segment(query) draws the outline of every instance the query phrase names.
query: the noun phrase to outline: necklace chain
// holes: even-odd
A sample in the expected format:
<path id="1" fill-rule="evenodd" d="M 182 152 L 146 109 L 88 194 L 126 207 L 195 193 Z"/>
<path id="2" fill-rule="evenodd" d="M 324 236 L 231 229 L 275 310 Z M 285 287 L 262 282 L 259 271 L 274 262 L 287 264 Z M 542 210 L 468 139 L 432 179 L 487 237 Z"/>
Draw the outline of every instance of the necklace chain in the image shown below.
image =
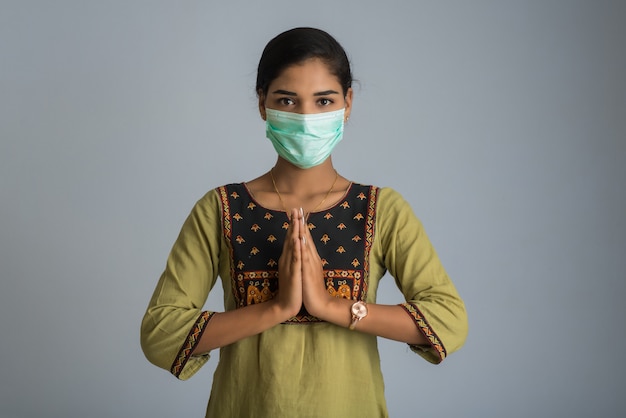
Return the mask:
<path id="1" fill-rule="evenodd" d="M 339 176 L 337 171 L 335 169 L 335 178 L 330 188 L 322 200 L 310 211 L 306 214 L 305 218 L 308 218 L 309 214 L 317 210 L 327 199 L 332 192 L 335 186 Z M 276 185 L 275 179 L 273 175 L 273 167 L 270 171 L 270 174 L 272 181 L 274 189 L 280 201 L 282 207 L 285 212 L 289 216 L 289 211 L 287 210 L 282 197 Z"/>

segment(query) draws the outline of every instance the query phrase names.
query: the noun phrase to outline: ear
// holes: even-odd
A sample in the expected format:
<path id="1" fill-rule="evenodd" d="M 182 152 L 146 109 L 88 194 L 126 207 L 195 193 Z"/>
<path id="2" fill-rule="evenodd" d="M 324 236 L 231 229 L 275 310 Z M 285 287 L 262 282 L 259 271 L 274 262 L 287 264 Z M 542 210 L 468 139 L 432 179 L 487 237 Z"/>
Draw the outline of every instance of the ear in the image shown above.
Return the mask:
<path id="1" fill-rule="evenodd" d="M 261 118 L 265 121 L 266 120 L 265 101 L 265 97 L 264 93 L 260 90 L 257 92 L 258 98 L 258 106 Z"/>
<path id="2" fill-rule="evenodd" d="M 345 104 L 344 123 L 348 121 L 351 112 L 352 106 L 353 92 L 353 88 L 349 87 L 344 98 Z"/>

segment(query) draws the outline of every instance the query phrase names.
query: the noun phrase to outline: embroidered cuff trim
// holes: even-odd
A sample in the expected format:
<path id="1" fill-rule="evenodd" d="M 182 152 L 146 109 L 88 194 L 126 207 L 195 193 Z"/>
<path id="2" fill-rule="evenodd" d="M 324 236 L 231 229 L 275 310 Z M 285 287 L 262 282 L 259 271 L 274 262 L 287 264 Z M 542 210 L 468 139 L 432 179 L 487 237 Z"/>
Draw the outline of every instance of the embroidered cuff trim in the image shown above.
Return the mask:
<path id="1" fill-rule="evenodd" d="M 439 362 L 443 361 L 447 354 L 444 345 L 415 304 L 406 302 L 399 305 L 404 308 L 414 321 L 419 329 L 429 342 L 432 349 L 439 358 Z M 413 349 L 423 349 L 425 348 L 417 345 L 409 345 Z"/>
<path id="2" fill-rule="evenodd" d="M 215 312 L 204 311 L 200 315 L 192 327 L 183 345 L 178 353 L 174 362 L 170 370 L 171 373 L 178 378 L 184 367 L 191 356 L 201 337 L 210 319 L 211 319 Z"/>

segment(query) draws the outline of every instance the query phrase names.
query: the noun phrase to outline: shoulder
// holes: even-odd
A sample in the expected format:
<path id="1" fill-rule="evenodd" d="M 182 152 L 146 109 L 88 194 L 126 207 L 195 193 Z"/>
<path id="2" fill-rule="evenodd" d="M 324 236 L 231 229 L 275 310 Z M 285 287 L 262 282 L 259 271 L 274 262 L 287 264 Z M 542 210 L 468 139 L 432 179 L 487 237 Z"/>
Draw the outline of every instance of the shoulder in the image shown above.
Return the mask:
<path id="1" fill-rule="evenodd" d="M 401 193 L 390 187 L 380 187 L 377 192 L 376 211 L 376 217 L 379 224 L 394 228 L 394 229 L 407 227 L 410 224 L 421 224 L 409 203 Z"/>
<path id="2" fill-rule="evenodd" d="M 375 202 L 378 211 L 385 210 L 392 208 L 410 208 L 408 203 L 398 191 L 390 187 L 380 187 L 380 186 L 364 184 L 356 182 L 352 182 L 351 188 L 348 194 L 351 197 L 355 197 L 361 199 L 366 196 L 369 197 L 369 200 Z"/>
<path id="3" fill-rule="evenodd" d="M 375 185 L 369 184 L 365 184 L 357 182 L 352 182 L 351 187 L 352 189 L 362 191 L 369 190 L 370 193 L 375 193 L 379 199 L 394 200 L 403 199 L 401 194 L 393 188 L 389 187 L 383 187 Z"/>
<path id="4" fill-rule="evenodd" d="M 390 187 L 378 187 L 378 197 L 379 201 L 385 204 L 395 204 L 399 203 L 403 204 L 407 203 L 403 196 L 399 192 L 394 189 Z"/>
<path id="5" fill-rule="evenodd" d="M 212 211 L 221 207 L 223 203 L 236 196 L 240 196 L 245 189 L 244 183 L 232 183 L 216 187 L 208 191 L 195 203 L 194 208 L 195 211 L 206 212 Z"/>
<path id="6" fill-rule="evenodd" d="M 236 198 L 244 193 L 246 189 L 245 183 L 231 183 L 217 187 L 206 194 L 205 197 L 214 193 L 219 197 L 222 198 L 232 197 Z"/>
<path id="7" fill-rule="evenodd" d="M 355 198 L 363 200 L 367 197 L 368 204 L 371 208 L 375 208 L 376 218 L 381 219 L 392 218 L 402 214 L 407 215 L 413 215 L 412 208 L 400 192 L 390 187 L 381 187 L 353 182 L 349 195 Z"/>
<path id="8" fill-rule="evenodd" d="M 390 187 L 382 187 L 371 185 L 362 185 L 358 184 L 357 186 L 369 190 L 369 194 L 376 199 L 377 212 L 389 210 L 395 208 L 396 210 L 401 209 L 410 209 L 410 205 L 398 191 Z"/>

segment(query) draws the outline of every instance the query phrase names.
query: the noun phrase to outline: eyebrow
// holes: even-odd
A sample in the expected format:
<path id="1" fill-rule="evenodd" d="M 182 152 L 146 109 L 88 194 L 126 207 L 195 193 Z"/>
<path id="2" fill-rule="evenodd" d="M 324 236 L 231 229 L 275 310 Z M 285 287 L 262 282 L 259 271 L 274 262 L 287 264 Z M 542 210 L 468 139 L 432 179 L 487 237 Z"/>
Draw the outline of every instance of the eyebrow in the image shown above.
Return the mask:
<path id="1" fill-rule="evenodd" d="M 280 94 L 290 96 L 297 96 L 297 93 L 285 90 L 283 90 L 279 89 L 272 92 L 272 94 Z M 337 91 L 333 90 L 327 90 L 325 91 L 317 92 L 312 95 L 317 96 L 325 96 L 335 94 L 339 94 Z"/>

